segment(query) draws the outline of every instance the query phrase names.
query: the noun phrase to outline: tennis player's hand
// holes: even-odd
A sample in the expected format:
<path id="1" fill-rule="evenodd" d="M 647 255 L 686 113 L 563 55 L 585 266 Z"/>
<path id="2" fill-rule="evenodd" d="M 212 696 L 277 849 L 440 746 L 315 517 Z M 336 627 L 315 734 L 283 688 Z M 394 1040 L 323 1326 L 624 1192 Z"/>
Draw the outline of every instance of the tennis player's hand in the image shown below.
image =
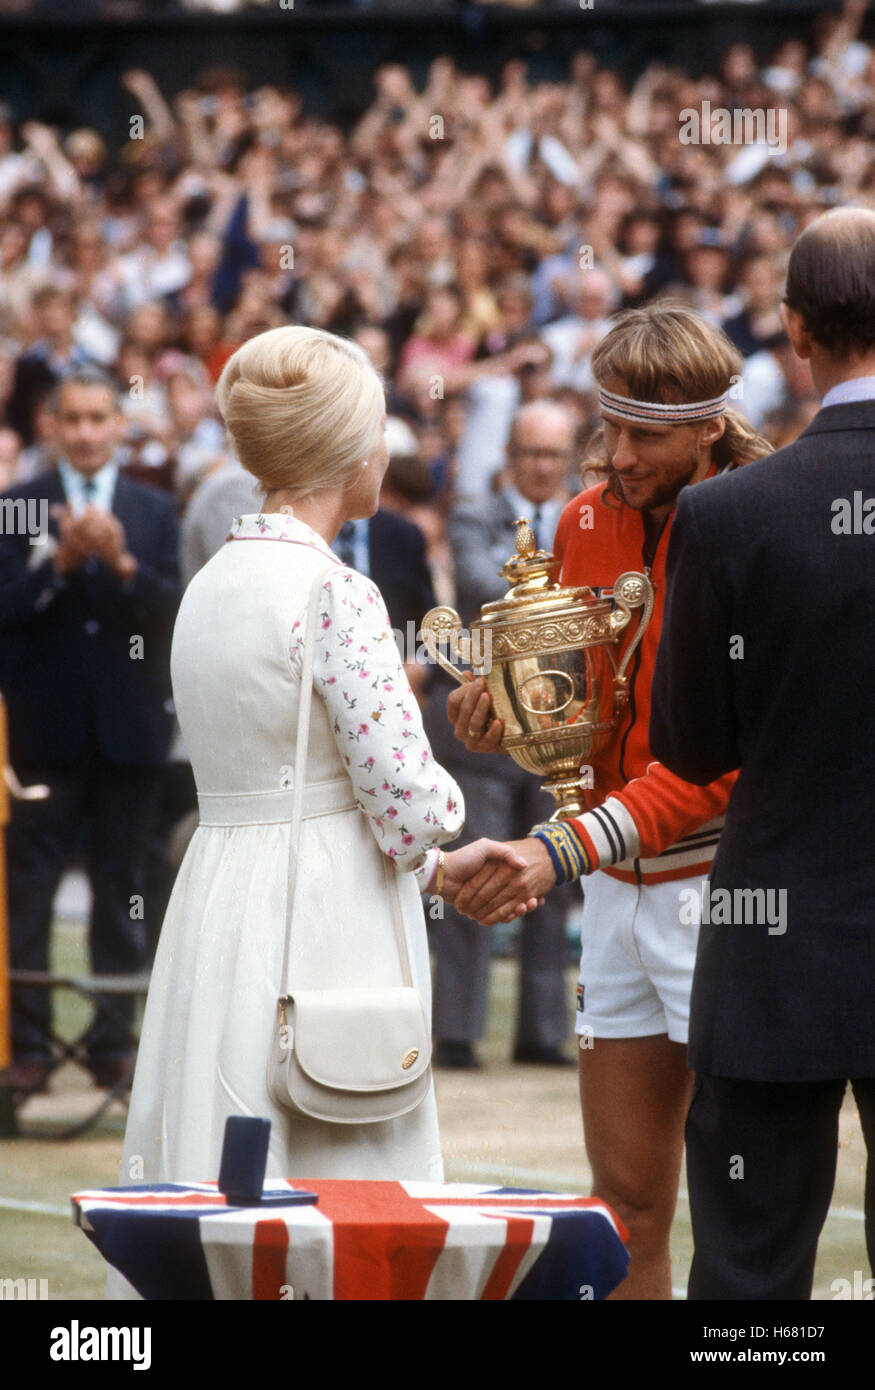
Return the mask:
<path id="1" fill-rule="evenodd" d="M 500 752 L 505 723 L 499 718 L 493 716 L 491 701 L 484 677 L 474 677 L 471 672 L 466 672 L 466 684 L 453 690 L 447 699 L 447 713 L 456 737 L 472 752 Z"/>

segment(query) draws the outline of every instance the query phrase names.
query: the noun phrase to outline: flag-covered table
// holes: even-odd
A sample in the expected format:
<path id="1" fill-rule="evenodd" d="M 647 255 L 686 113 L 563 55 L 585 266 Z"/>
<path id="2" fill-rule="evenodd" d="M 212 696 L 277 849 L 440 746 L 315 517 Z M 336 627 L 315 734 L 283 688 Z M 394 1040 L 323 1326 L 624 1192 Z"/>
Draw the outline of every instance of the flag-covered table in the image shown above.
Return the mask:
<path id="1" fill-rule="evenodd" d="M 597 1199 L 477 1185 L 303 1179 L 265 1184 L 274 1192 L 304 1190 L 316 1196 L 297 1205 L 233 1207 L 213 1183 L 103 1189 L 73 1194 L 74 1219 L 102 1253 L 146 1299 L 254 1300 L 574 1300 L 603 1298 L 625 1277 L 629 1258 L 622 1240 L 627 1234 L 609 1208 Z"/>

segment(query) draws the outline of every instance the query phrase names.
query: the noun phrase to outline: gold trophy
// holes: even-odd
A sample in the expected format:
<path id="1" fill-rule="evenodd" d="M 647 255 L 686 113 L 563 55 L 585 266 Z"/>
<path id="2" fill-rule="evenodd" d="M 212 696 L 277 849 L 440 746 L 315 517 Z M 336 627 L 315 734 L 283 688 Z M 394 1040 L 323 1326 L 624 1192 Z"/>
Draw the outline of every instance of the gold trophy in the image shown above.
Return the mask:
<path id="1" fill-rule="evenodd" d="M 629 697 L 627 671 L 653 612 L 653 589 L 647 576 L 637 572 L 625 572 L 614 582 L 613 599 L 597 597 L 589 587 L 562 588 L 554 580 L 561 564 L 548 552 L 538 549 L 529 521 L 524 518 L 516 522 L 515 552 L 499 572 L 511 585 L 504 598 L 486 604 L 466 635 L 457 611 L 448 607 L 433 607 L 422 620 L 421 635 L 431 658 L 460 683 L 466 680 L 452 659 L 465 661 L 485 677 L 495 714 L 505 722 L 502 748 L 524 769 L 546 777 L 543 787 L 557 802 L 551 821 L 583 814 L 582 786 L 589 785 L 581 775 L 614 734 Z M 633 610 L 641 610 L 636 630 L 619 663 L 616 656 L 619 639 L 629 625 Z"/>

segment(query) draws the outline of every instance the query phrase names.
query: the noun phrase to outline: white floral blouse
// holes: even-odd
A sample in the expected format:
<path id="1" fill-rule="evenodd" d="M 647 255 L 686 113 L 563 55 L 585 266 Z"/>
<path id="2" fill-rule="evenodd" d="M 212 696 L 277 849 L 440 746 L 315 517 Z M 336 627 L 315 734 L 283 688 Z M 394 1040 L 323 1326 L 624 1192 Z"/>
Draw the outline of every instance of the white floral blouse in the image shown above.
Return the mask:
<path id="1" fill-rule="evenodd" d="M 327 706 L 337 746 L 353 784 L 358 803 L 367 816 L 381 849 L 400 869 L 413 871 L 424 890 L 433 873 L 439 845 L 457 837 L 464 823 L 463 794 L 451 776 L 435 760 L 423 726 L 421 712 L 405 675 L 382 594 L 371 580 L 337 560 L 337 568 L 324 580 L 314 661 L 314 688 Z M 329 545 L 305 523 L 288 513 L 235 516 L 228 539 L 271 538 L 309 545 L 336 559 Z M 290 638 L 290 656 L 300 670 L 304 640 L 304 620 L 294 622 Z"/>

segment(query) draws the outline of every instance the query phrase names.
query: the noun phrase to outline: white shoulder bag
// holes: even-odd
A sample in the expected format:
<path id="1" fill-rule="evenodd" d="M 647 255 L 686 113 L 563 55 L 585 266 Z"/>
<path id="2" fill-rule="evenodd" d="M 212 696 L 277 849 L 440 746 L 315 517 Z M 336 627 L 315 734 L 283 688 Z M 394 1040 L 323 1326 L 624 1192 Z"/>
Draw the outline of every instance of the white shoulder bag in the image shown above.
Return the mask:
<path id="1" fill-rule="evenodd" d="M 426 1097 L 430 1083 L 430 1026 L 418 991 L 414 988 L 394 866 L 382 855 L 386 889 L 391 909 L 404 984 L 398 986 L 296 990 L 288 978 L 291 935 L 297 889 L 302 816 L 308 746 L 318 604 L 326 571 L 317 574 L 309 604 L 305 637 L 289 847 L 286 929 L 282 971 L 282 988 L 268 1062 L 268 1088 L 274 1103 L 286 1111 L 333 1123 L 366 1124 L 395 1119 L 413 1110 Z M 323 923 L 312 922 L 304 927 L 321 931 Z"/>

